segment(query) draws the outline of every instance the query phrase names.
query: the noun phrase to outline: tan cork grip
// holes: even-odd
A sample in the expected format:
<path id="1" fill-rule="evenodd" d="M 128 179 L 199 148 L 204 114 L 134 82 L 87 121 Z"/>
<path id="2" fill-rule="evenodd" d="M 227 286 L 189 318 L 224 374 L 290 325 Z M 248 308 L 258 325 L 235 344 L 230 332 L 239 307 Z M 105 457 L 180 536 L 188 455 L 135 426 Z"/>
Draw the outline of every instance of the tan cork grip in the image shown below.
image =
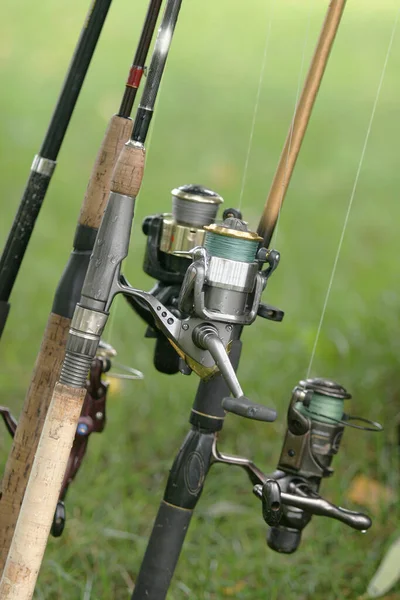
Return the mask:
<path id="1" fill-rule="evenodd" d="M 37 449 L 11 545 L 0 584 L 0 599 L 5 600 L 30 600 L 33 594 L 48 538 L 62 483 L 86 392 L 86 388 L 73 388 L 57 383 L 51 401 Z"/>
<path id="2" fill-rule="evenodd" d="M 108 200 L 112 175 L 115 164 L 122 150 L 124 145 L 130 138 L 133 126 L 133 120 L 114 115 L 110 121 L 96 159 L 91 175 L 83 203 L 79 219 L 79 224 L 84 225 L 98 229 Z"/>
<path id="3" fill-rule="evenodd" d="M 14 530 L 41 432 L 54 387 L 59 377 L 71 320 L 54 314 L 50 314 L 25 401 L 13 442 L 11 451 L 7 461 L 2 482 L 2 496 L 0 502 L 0 575 L 3 568 Z"/>
<path id="4" fill-rule="evenodd" d="M 117 162 L 112 178 L 111 187 L 111 191 L 121 194 L 134 197 L 138 195 L 142 183 L 145 160 L 145 150 L 143 146 L 134 146 L 126 143 L 121 153 Z"/>

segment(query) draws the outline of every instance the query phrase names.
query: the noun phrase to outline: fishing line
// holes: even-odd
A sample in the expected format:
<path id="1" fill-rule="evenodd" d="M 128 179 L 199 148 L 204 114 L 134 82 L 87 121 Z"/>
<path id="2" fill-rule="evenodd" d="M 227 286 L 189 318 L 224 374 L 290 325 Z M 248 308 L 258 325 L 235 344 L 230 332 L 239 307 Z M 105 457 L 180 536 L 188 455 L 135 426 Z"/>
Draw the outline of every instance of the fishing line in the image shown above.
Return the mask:
<path id="1" fill-rule="evenodd" d="M 268 22 L 268 26 L 265 43 L 259 79 L 251 126 L 250 133 L 242 179 L 238 205 L 238 209 L 241 210 L 242 203 L 247 176 L 249 163 L 256 121 L 258 113 L 260 99 L 262 86 L 265 74 L 271 29 L 272 28 L 273 14 L 273 9 L 275 0 L 271 0 L 267 16 Z"/>
<path id="2" fill-rule="evenodd" d="M 308 14 L 305 37 L 304 39 L 302 53 L 297 85 L 296 99 L 295 100 L 293 113 L 291 121 L 290 138 L 286 158 L 285 172 L 282 184 L 282 190 L 277 220 L 275 229 L 274 244 L 277 245 L 278 234 L 281 212 L 285 190 L 285 185 L 288 167 L 288 161 L 292 143 L 294 119 L 296 114 L 297 107 L 301 90 L 301 83 L 303 76 L 305 57 L 309 39 L 310 28 L 313 0 L 309 4 Z"/>
<path id="3" fill-rule="evenodd" d="M 311 355 L 306 378 L 309 378 L 315 355 L 331 291 L 343 242 L 348 223 L 353 202 L 367 147 L 371 130 L 385 75 L 388 62 L 391 52 L 395 35 L 400 14 L 400 7 L 396 15 L 384 63 L 373 106 L 371 115 L 368 126 L 366 135 L 362 149 L 361 155 L 356 174 L 354 183 L 350 197 L 346 214 L 337 250 L 329 282 L 315 339 Z"/>

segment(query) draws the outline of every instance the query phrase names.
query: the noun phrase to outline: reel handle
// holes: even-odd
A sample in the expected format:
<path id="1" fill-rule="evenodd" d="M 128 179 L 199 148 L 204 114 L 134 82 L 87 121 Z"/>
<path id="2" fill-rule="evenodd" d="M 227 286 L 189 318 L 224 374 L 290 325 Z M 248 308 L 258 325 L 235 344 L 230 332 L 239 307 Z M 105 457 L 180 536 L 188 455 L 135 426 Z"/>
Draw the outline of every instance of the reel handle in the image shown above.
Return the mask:
<path id="1" fill-rule="evenodd" d="M 294 494 L 280 491 L 280 499 L 281 505 L 285 505 L 297 508 L 303 510 L 311 515 L 317 515 L 335 519 L 354 529 L 364 532 L 371 527 L 372 523 L 371 519 L 365 514 L 339 507 L 320 497 L 301 496 Z M 268 519 L 267 521 L 265 508 L 271 500 L 267 500 L 271 495 L 271 489 L 270 482 L 275 480 L 267 480 L 264 485 L 257 484 L 253 489 L 254 494 L 263 501 L 263 516 L 268 525 L 272 525 Z M 282 508 L 280 508 L 280 515 L 282 512 Z M 278 524 L 279 521 L 277 521 L 274 525 Z"/>
<path id="2" fill-rule="evenodd" d="M 229 389 L 234 397 L 223 398 L 222 405 L 225 410 L 246 418 L 269 422 L 276 420 L 277 412 L 261 404 L 254 403 L 245 396 L 236 375 L 224 346 L 214 326 L 210 324 L 204 324 L 198 326 L 193 332 L 193 341 L 198 346 L 209 351 L 226 382 Z"/>
<path id="3" fill-rule="evenodd" d="M 225 410 L 232 413 L 245 418 L 266 422 L 272 422 L 276 420 L 277 415 L 276 411 L 261 404 L 255 403 L 243 395 L 237 398 L 229 397 L 223 399 L 222 406 Z"/>
<path id="4" fill-rule="evenodd" d="M 362 513 L 342 508 L 335 505 L 317 495 L 314 497 L 304 494 L 300 495 L 291 493 L 281 492 L 280 497 L 282 505 L 294 507 L 303 510 L 311 515 L 317 515 L 325 517 L 333 518 L 358 531 L 365 531 L 371 527 L 372 523 L 371 519 L 366 515 Z M 253 491 L 264 503 L 264 496 L 269 490 L 263 491 L 266 484 L 262 485 L 256 485 Z"/>

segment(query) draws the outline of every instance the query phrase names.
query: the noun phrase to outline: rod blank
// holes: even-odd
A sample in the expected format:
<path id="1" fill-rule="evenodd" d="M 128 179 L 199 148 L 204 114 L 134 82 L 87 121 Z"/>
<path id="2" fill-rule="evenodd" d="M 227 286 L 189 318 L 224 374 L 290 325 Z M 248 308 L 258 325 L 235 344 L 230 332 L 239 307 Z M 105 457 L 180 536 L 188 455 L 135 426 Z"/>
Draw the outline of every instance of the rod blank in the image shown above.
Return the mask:
<path id="1" fill-rule="evenodd" d="M 311 115 L 318 92 L 346 3 L 346 0 L 331 0 L 328 9 L 304 85 L 284 146 L 265 205 L 259 224 L 257 232 L 263 239 L 263 246 L 268 248 L 274 231 L 281 207 L 283 203 Z"/>

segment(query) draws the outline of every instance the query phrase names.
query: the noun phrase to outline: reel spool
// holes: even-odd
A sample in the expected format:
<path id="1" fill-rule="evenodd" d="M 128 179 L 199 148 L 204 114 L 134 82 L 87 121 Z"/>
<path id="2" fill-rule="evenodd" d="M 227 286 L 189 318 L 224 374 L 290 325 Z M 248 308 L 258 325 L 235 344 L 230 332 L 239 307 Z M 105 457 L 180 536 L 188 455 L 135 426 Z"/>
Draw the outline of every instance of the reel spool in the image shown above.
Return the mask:
<path id="1" fill-rule="evenodd" d="M 237 217 L 228 217 L 220 224 L 213 224 L 204 227 L 206 233 L 203 247 L 195 248 L 192 253 L 194 261 L 187 270 L 182 286 L 179 301 L 179 307 L 185 314 L 192 314 L 210 321 L 219 321 L 241 325 L 250 325 L 255 319 L 260 308 L 261 296 L 269 276 L 279 263 L 279 252 L 259 249 L 259 242 L 263 240 L 255 232 L 249 231 L 246 223 Z M 262 272 L 261 268 L 266 261 L 270 267 Z"/>
<path id="2" fill-rule="evenodd" d="M 319 482 L 322 477 L 330 476 L 333 472 L 330 466 L 333 455 L 338 452 L 344 429 L 343 417 L 344 413 L 344 401 L 352 397 L 344 387 L 328 379 L 315 378 L 299 382 L 294 390 L 288 412 L 288 429 L 279 462 L 278 468 L 290 473 L 298 473 L 300 470 L 302 475 L 308 478 L 315 478 Z"/>
<path id="3" fill-rule="evenodd" d="M 341 385 L 328 379 L 315 378 L 302 381 L 294 388 L 288 411 L 287 420 L 288 427 L 278 465 L 280 476 L 278 480 L 282 491 L 305 497 L 320 498 L 318 493 L 322 478 L 333 475 L 331 464 L 334 455 L 338 453 L 345 425 L 369 431 L 381 431 L 382 427 L 378 424 L 361 418 L 348 416 L 344 411 L 344 401 L 351 398 L 351 394 Z M 301 539 L 301 532 L 311 519 L 312 514 L 289 505 L 283 508 L 283 514 L 280 524 L 268 530 L 267 543 L 270 548 L 281 553 L 293 553 L 299 546 Z M 350 420 L 357 420 L 368 424 L 368 427 L 350 424 Z"/>
<path id="4" fill-rule="evenodd" d="M 149 216 L 143 221 L 143 232 L 148 236 L 143 268 L 146 273 L 157 280 L 171 284 L 182 282 L 190 262 L 188 258 L 175 254 L 179 252 L 187 252 L 197 246 L 203 246 L 205 235 L 204 226 L 209 225 L 215 221 L 219 205 L 223 203 L 221 195 L 203 186 L 190 184 L 181 186 L 172 190 L 172 213 L 166 213 Z"/>

